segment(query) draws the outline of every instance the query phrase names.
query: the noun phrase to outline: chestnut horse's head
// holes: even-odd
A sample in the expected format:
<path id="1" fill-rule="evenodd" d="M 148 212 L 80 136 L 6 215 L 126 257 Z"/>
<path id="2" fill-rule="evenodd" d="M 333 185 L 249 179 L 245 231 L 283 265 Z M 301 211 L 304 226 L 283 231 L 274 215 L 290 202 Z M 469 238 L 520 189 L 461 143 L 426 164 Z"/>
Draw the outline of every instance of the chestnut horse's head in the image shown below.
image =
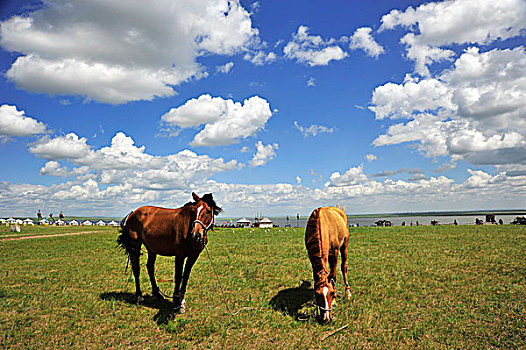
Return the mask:
<path id="1" fill-rule="evenodd" d="M 195 219 L 192 224 L 191 233 L 192 237 L 201 243 L 205 244 L 208 242 L 207 233 L 214 225 L 214 217 L 222 211 L 222 209 L 216 205 L 216 204 L 211 193 L 206 194 L 202 197 L 200 197 L 195 193 L 193 191 L 192 196 L 195 202 L 196 203 L 192 203 L 194 206 L 195 215 Z"/>
<path id="2" fill-rule="evenodd" d="M 332 319 L 332 308 L 336 293 L 334 284 L 325 279 L 323 282 L 316 284 L 314 292 L 315 296 L 315 301 L 317 306 L 320 313 L 320 321 L 325 322 L 330 322 Z"/>

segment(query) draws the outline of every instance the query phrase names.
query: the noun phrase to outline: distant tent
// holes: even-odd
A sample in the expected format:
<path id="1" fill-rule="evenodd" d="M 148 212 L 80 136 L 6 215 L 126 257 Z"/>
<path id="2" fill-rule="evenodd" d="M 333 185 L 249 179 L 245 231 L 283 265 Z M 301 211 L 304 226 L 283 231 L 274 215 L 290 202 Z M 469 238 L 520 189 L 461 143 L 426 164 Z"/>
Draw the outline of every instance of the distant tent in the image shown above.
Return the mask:
<path id="1" fill-rule="evenodd" d="M 23 224 L 23 221 L 20 219 L 16 219 L 14 223 L 17 224 Z"/>
<path id="2" fill-rule="evenodd" d="M 241 219 L 236 222 L 238 226 L 239 225 L 243 227 L 247 227 L 250 226 L 251 222 L 252 221 L 245 219 L 247 218 L 243 218 Z"/>
<path id="3" fill-rule="evenodd" d="M 90 226 L 94 224 L 90 221 L 88 220 L 87 220 L 83 222 L 82 221 L 82 225 L 86 226 Z"/>
<path id="4" fill-rule="evenodd" d="M 65 221 L 59 220 L 54 223 L 59 226 L 63 226 L 67 223 L 63 222 Z"/>
<path id="5" fill-rule="evenodd" d="M 7 219 L 7 222 L 10 224 L 14 224 L 15 223 L 15 219 L 11 217 L 12 218 Z"/>
<path id="6" fill-rule="evenodd" d="M 47 222 L 45 219 L 41 219 L 43 220 L 40 220 L 40 224 L 44 225 L 48 223 Z"/>
<path id="7" fill-rule="evenodd" d="M 266 217 L 259 221 L 259 227 L 262 228 L 272 228 L 273 226 L 273 222 L 267 217 Z"/>
<path id="8" fill-rule="evenodd" d="M 69 222 L 70 225 L 74 225 L 75 226 L 79 225 L 79 222 L 75 220 L 73 220 Z"/>
<path id="9" fill-rule="evenodd" d="M 34 224 L 33 220 L 32 220 L 28 218 L 27 218 L 23 221 L 24 225 L 34 225 Z"/>
<path id="10" fill-rule="evenodd" d="M 106 225 L 110 226 L 117 227 L 119 226 L 119 223 L 113 220 L 111 221 Z"/>
<path id="11" fill-rule="evenodd" d="M 0 223 L 2 223 L 2 224 L 6 222 L 6 220 L 4 219 L 0 219 Z"/>
<path id="12" fill-rule="evenodd" d="M 106 223 L 104 221 L 100 220 L 95 224 L 98 226 L 106 226 Z"/>

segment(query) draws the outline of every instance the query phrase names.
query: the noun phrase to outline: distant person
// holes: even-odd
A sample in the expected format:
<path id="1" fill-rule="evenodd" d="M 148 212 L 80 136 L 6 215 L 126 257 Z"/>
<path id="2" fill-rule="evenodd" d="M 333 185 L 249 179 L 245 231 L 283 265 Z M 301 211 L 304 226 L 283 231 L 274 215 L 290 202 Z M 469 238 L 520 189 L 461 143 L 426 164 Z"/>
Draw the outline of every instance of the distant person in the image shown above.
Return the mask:
<path id="1" fill-rule="evenodd" d="M 49 214 L 50 222 L 51 220 L 54 224 L 56 222 L 55 218 L 54 218 L 52 213 Z"/>
<path id="2" fill-rule="evenodd" d="M 62 210 L 59 215 L 59 219 L 63 221 L 64 217 Z"/>
<path id="3" fill-rule="evenodd" d="M 40 221 L 44 218 L 42 218 L 42 215 L 40 208 L 37 213 L 38 224 L 39 223 L 40 225 Z"/>
<path id="4" fill-rule="evenodd" d="M 404 220 L 401 224 L 401 226 L 405 226 L 406 224 Z"/>
<path id="5" fill-rule="evenodd" d="M 419 221 L 416 221 L 416 226 L 419 226 Z"/>

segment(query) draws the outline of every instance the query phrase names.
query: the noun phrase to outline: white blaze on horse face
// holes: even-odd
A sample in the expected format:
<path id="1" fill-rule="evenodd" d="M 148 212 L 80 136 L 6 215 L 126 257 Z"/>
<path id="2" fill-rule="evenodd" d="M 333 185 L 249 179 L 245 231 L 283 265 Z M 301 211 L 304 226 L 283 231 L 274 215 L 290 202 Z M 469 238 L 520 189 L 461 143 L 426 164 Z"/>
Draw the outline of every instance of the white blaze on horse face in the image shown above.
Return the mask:
<path id="1" fill-rule="evenodd" d="M 201 210 L 202 210 L 203 206 L 201 206 L 203 205 L 199 206 L 197 210 L 197 214 L 196 218 L 199 219 L 199 215 Z"/>

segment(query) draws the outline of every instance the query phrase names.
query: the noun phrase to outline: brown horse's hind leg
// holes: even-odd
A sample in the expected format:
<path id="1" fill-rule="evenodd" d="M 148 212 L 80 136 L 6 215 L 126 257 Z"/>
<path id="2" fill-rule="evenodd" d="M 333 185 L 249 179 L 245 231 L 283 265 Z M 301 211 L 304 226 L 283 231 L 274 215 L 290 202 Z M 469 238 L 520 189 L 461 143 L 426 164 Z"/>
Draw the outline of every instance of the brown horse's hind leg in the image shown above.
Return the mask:
<path id="1" fill-rule="evenodd" d="M 349 299 L 351 298 L 351 294 L 347 276 L 347 267 L 348 251 L 348 247 L 349 239 L 346 239 L 346 240 L 340 249 L 342 262 L 341 263 L 341 269 L 345 286 L 345 290 L 346 298 Z"/>
<path id="2" fill-rule="evenodd" d="M 137 302 L 141 302 L 143 300 L 142 296 L 142 292 L 140 286 L 140 277 L 139 279 L 140 271 L 139 254 L 131 254 L 130 257 L 131 264 L 134 277 L 135 280 L 136 292 L 135 294 L 137 299 Z"/>
<path id="3" fill-rule="evenodd" d="M 152 251 L 148 250 L 147 269 L 149 276 L 152 288 L 152 295 L 157 298 L 162 299 L 159 289 L 156 282 L 155 275 L 155 263 L 157 255 L 157 254 L 153 253 Z"/>

